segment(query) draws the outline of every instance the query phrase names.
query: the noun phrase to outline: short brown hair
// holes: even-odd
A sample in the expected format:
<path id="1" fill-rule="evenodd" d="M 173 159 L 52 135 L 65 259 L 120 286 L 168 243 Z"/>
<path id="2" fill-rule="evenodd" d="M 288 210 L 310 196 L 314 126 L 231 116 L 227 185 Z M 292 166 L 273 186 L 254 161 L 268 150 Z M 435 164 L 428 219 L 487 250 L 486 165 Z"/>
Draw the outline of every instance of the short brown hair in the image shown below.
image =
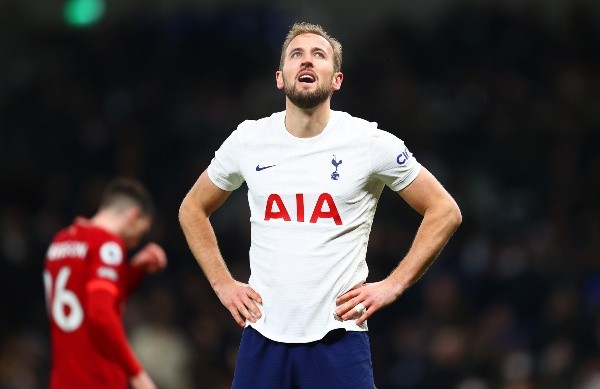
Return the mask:
<path id="1" fill-rule="evenodd" d="M 103 193 L 100 203 L 100 209 L 109 207 L 124 208 L 129 208 L 133 206 L 138 206 L 143 214 L 150 217 L 154 217 L 155 209 L 152 197 L 144 185 L 136 179 L 124 177 L 118 177 L 109 182 Z"/>
<path id="2" fill-rule="evenodd" d="M 338 40 L 328 35 L 328 34 L 320 25 L 303 22 L 301 23 L 295 23 L 289 31 L 284 42 L 283 42 L 280 60 L 279 70 L 282 70 L 286 51 L 291 41 L 297 36 L 308 33 L 318 35 L 326 39 L 331 45 L 333 49 L 333 53 L 334 71 L 338 73 L 341 69 L 342 61 L 342 45 Z"/>

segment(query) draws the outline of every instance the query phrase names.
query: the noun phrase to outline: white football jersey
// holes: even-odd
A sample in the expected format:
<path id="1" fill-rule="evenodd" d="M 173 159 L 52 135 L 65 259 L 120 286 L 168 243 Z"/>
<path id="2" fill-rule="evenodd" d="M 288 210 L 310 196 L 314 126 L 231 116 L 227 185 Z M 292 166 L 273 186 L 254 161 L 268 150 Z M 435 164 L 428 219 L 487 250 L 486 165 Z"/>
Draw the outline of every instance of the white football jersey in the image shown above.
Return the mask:
<path id="1" fill-rule="evenodd" d="M 365 282 L 368 274 L 366 255 L 369 236 L 378 200 L 385 184 L 395 191 L 403 189 L 415 179 L 421 167 L 400 139 L 389 133 L 378 129 L 377 124 L 353 117 L 345 112 L 331 111 L 329 122 L 320 135 L 310 138 L 296 138 L 285 129 L 285 112 L 279 112 L 265 118 L 242 122 L 217 151 L 208 169 L 209 178 L 220 188 L 227 191 L 236 190 L 245 181 L 248 187 L 248 200 L 251 213 L 250 286 L 262 296 L 261 317 L 256 323 L 248 323 L 267 338 L 285 343 L 303 343 L 319 340 L 329 331 L 338 328 L 359 331 L 367 330 L 366 323 L 359 327 L 354 320 L 340 321 L 334 315 L 336 298 L 352 288 Z"/>

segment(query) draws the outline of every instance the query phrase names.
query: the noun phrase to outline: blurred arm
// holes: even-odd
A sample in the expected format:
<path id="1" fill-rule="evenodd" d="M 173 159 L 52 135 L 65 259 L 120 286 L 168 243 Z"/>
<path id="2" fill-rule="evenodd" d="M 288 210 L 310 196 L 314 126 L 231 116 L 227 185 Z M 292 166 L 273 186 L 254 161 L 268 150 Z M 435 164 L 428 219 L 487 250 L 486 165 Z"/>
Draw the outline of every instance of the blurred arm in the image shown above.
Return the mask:
<path id="1" fill-rule="evenodd" d="M 138 252 L 133 256 L 127 268 L 128 269 L 126 291 L 126 295 L 128 296 L 135 291 L 144 278 L 145 274 L 152 274 L 162 270 L 167 266 L 167 257 L 165 252 L 161 246 L 153 242 L 147 244 Z"/>
<path id="2" fill-rule="evenodd" d="M 117 309 L 117 298 L 118 291 L 115 285 L 107 281 L 99 280 L 90 282 L 87 286 L 87 317 L 89 321 L 90 336 L 95 346 L 105 355 L 111 359 L 115 360 L 126 372 L 129 378 L 141 373 L 142 368 L 129 345 L 123 325 Z"/>

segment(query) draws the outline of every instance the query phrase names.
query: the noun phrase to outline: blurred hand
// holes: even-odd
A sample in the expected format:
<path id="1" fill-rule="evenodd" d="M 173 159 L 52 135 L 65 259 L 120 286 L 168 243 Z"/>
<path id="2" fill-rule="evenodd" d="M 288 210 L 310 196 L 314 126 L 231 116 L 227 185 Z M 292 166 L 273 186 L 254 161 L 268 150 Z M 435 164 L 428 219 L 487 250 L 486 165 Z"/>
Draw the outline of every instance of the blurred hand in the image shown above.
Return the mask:
<path id="1" fill-rule="evenodd" d="M 132 389 L 156 389 L 156 386 L 149 376 L 145 371 L 141 371 L 138 375 L 135 376 L 130 379 L 130 382 Z"/>
<path id="2" fill-rule="evenodd" d="M 230 312 L 235 321 L 242 327 L 245 327 L 246 319 L 253 323 L 261 317 L 261 312 L 257 304 L 262 304 L 262 300 L 259 294 L 256 292 L 248 285 L 232 279 L 232 281 L 214 290 L 222 303 Z"/>
<path id="3" fill-rule="evenodd" d="M 132 258 L 131 263 L 132 266 L 148 273 L 154 273 L 165 268 L 167 264 L 167 259 L 165 251 L 157 243 L 150 242 L 143 248 Z"/>

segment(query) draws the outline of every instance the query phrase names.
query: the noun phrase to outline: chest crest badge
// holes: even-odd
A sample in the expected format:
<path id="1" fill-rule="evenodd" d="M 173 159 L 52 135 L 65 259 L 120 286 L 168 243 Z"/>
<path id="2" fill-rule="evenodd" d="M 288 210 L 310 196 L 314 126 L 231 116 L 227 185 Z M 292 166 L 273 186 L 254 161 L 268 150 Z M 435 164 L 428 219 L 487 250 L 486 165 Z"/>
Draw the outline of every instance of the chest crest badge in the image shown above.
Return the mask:
<path id="1" fill-rule="evenodd" d="M 342 164 L 342 160 L 340 159 L 338 162 L 336 159 L 336 155 L 334 155 L 332 160 L 331 162 L 334 166 L 335 167 L 335 171 L 331 173 L 331 179 L 334 180 L 338 180 L 340 176 L 340 175 L 338 172 L 338 166 Z"/>

